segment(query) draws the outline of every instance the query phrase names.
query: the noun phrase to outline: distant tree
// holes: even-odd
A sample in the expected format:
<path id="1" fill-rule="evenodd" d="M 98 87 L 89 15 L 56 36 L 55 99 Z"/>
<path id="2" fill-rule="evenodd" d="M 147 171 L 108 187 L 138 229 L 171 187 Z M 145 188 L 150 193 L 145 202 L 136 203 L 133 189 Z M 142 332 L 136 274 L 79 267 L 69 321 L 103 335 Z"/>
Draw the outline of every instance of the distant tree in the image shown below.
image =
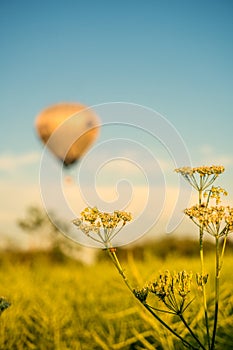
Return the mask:
<path id="1" fill-rule="evenodd" d="M 54 213 L 47 214 L 46 211 L 41 208 L 34 206 L 30 206 L 27 210 L 25 218 L 19 219 L 17 222 L 19 226 L 23 231 L 27 233 L 32 234 L 31 249 L 48 249 L 53 250 L 57 249 L 64 253 L 73 257 L 76 257 L 77 252 L 78 248 L 77 244 L 66 238 L 61 234 L 61 230 L 68 231 L 68 225 L 57 218 Z M 52 219 L 51 221 L 50 216 Z"/>

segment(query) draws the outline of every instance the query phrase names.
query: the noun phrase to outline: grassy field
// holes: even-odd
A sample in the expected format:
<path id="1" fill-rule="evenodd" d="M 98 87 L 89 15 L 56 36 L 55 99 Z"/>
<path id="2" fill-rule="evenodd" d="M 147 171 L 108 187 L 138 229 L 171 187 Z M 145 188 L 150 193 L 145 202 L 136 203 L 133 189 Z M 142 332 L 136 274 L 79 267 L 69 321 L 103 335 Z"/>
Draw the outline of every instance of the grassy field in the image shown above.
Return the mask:
<path id="1" fill-rule="evenodd" d="M 184 347 L 146 312 L 134 297 L 130 293 L 122 282 L 120 276 L 109 259 L 101 259 L 94 266 L 85 266 L 61 255 L 44 253 L 28 254 L 10 253 L 2 253 L 0 260 L 0 294 L 7 298 L 11 303 L 10 308 L 4 311 L 0 319 L 0 350 L 26 349 L 57 350 L 70 349 L 74 350 L 145 349 L 183 349 Z M 174 253 L 164 257 L 158 257 L 150 251 L 145 251 L 139 260 L 132 252 L 124 255 L 123 264 L 135 287 L 140 286 L 157 275 L 159 271 L 184 269 L 199 272 L 199 260 L 194 256 L 178 256 Z M 233 287 L 232 268 L 233 258 L 229 249 L 223 266 L 219 323 L 216 349 L 233 349 L 233 297 L 232 293 Z M 202 337 L 204 324 L 200 303 L 197 297 L 187 311 L 187 317 L 196 333 Z M 174 324 L 179 333 L 186 336 L 185 330 L 180 326 L 175 318 L 165 314 L 165 319 Z M 209 255 L 206 268 L 211 274 L 214 268 Z M 213 298 L 212 278 L 207 287 Z M 106 252 L 101 252 L 102 257 Z"/>

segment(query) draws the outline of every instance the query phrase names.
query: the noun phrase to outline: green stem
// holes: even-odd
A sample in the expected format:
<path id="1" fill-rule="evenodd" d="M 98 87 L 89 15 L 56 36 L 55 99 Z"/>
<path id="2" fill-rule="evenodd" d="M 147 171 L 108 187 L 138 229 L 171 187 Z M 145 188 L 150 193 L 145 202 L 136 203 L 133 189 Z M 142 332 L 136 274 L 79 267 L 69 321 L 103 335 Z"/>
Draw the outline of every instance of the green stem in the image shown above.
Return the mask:
<path id="1" fill-rule="evenodd" d="M 222 249 L 221 253 L 220 262 L 219 270 L 221 270 L 223 263 L 223 259 L 225 251 L 227 240 L 228 231 L 226 231 L 224 237 Z"/>
<path id="2" fill-rule="evenodd" d="M 125 283 L 129 290 L 133 293 L 133 289 L 128 280 L 127 276 L 126 276 L 120 263 L 114 250 L 112 250 L 108 248 L 107 249 L 107 250 L 112 260 L 118 271 L 122 277 Z"/>
<path id="3" fill-rule="evenodd" d="M 212 337 L 211 350 L 214 350 L 215 346 L 215 340 L 217 328 L 218 318 L 219 299 L 219 288 L 220 270 L 220 263 L 219 244 L 219 238 L 220 237 L 216 236 L 216 264 L 215 283 L 215 305 L 214 322 L 213 333 Z"/>
<path id="4" fill-rule="evenodd" d="M 185 319 L 184 318 L 182 314 L 177 315 L 179 316 L 181 320 L 192 336 L 197 342 L 203 350 L 205 350 L 205 348 L 198 338 L 197 337 L 189 326 Z"/>
<path id="5" fill-rule="evenodd" d="M 205 323 L 207 335 L 208 345 L 209 350 L 210 348 L 210 337 L 209 328 L 208 315 L 207 304 L 206 293 L 205 284 L 202 285 L 203 303 L 204 307 Z M 200 242 L 199 240 L 200 246 L 200 255 L 201 265 L 201 269 L 202 279 L 205 273 L 204 270 L 204 263 L 203 246 L 203 231 L 201 227 L 200 232 Z"/>
<path id="6" fill-rule="evenodd" d="M 128 288 L 133 294 L 135 297 L 134 291 L 127 278 L 118 259 L 116 254 L 114 248 L 109 248 L 108 246 L 107 250 L 110 257 L 116 267 L 118 271 L 122 277 L 125 283 Z M 185 340 L 168 325 L 152 310 L 151 309 L 149 305 L 144 302 L 140 301 L 143 306 L 163 325 L 166 328 L 174 335 L 180 339 L 185 346 L 190 348 L 194 350 L 198 350 L 190 344 L 190 343 Z"/>
<path id="7" fill-rule="evenodd" d="M 143 302 L 142 301 L 143 306 L 157 319 L 160 323 L 174 335 L 181 340 L 184 345 L 189 348 L 194 349 L 198 349 L 191 344 L 187 341 L 185 340 L 169 326 L 156 314 L 155 313 L 150 307 L 147 303 Z"/>
<path id="8" fill-rule="evenodd" d="M 205 322 L 206 330 L 208 345 L 208 349 L 210 349 L 210 337 L 209 326 L 208 317 L 207 302 L 205 285 L 204 283 L 202 287 L 203 302 L 204 310 Z M 205 273 L 204 264 L 203 241 L 203 228 L 204 227 L 200 226 L 199 231 L 199 245 L 200 253 L 201 269 L 202 279 Z M 202 201 L 202 191 L 201 186 L 202 184 L 200 182 L 199 199 L 199 205 L 201 205 Z"/>

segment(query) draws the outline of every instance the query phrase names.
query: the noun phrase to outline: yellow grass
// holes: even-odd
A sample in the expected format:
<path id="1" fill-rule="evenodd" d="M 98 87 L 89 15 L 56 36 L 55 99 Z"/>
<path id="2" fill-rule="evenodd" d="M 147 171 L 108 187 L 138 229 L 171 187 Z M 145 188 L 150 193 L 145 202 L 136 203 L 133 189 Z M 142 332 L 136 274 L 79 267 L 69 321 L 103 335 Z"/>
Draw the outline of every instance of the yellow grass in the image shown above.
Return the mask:
<path id="1" fill-rule="evenodd" d="M 4 311 L 0 319 L 0 350 L 23 350 L 27 349 L 60 350 L 70 349 L 74 350 L 123 349 L 184 349 L 182 345 L 148 314 L 126 288 L 110 260 L 102 260 L 94 266 L 84 266 L 79 263 L 66 258 L 54 259 L 51 255 L 44 253 L 26 256 L 11 253 L 5 254 L 0 259 L 0 294 L 6 297 L 12 304 L 10 308 Z M 199 260 L 194 257 L 177 257 L 173 254 L 164 259 L 148 254 L 144 254 L 144 261 L 137 260 L 129 253 L 127 258 L 123 263 L 130 279 L 136 287 L 140 286 L 157 275 L 160 270 L 179 270 L 184 269 L 199 272 Z M 233 286 L 232 269 L 233 258 L 228 252 L 223 267 L 219 324 L 216 349 L 233 349 L 232 325 L 233 321 L 233 299 L 232 292 Z M 195 331 L 202 339 L 204 321 L 200 304 L 197 297 L 185 314 Z M 177 320 L 169 315 L 165 315 L 166 320 L 175 326 L 180 333 L 188 337 L 185 330 L 178 324 Z M 215 270 L 209 255 L 206 268 L 210 274 Z M 212 277 L 208 283 L 207 290 L 213 296 L 211 289 Z"/>

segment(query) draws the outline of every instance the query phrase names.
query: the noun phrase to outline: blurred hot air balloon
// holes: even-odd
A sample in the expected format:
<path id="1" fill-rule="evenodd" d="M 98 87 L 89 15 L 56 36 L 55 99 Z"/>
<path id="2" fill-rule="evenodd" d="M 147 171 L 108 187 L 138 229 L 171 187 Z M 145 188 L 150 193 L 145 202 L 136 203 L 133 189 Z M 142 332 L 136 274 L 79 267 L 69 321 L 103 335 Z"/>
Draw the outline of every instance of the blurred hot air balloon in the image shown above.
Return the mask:
<path id="1" fill-rule="evenodd" d="M 57 158 L 59 158 L 66 166 L 75 162 L 80 158 L 96 139 L 99 133 L 99 119 L 91 109 L 83 105 L 76 103 L 59 103 L 51 106 L 42 111 L 36 118 L 35 125 L 38 135 L 43 142 Z"/>

